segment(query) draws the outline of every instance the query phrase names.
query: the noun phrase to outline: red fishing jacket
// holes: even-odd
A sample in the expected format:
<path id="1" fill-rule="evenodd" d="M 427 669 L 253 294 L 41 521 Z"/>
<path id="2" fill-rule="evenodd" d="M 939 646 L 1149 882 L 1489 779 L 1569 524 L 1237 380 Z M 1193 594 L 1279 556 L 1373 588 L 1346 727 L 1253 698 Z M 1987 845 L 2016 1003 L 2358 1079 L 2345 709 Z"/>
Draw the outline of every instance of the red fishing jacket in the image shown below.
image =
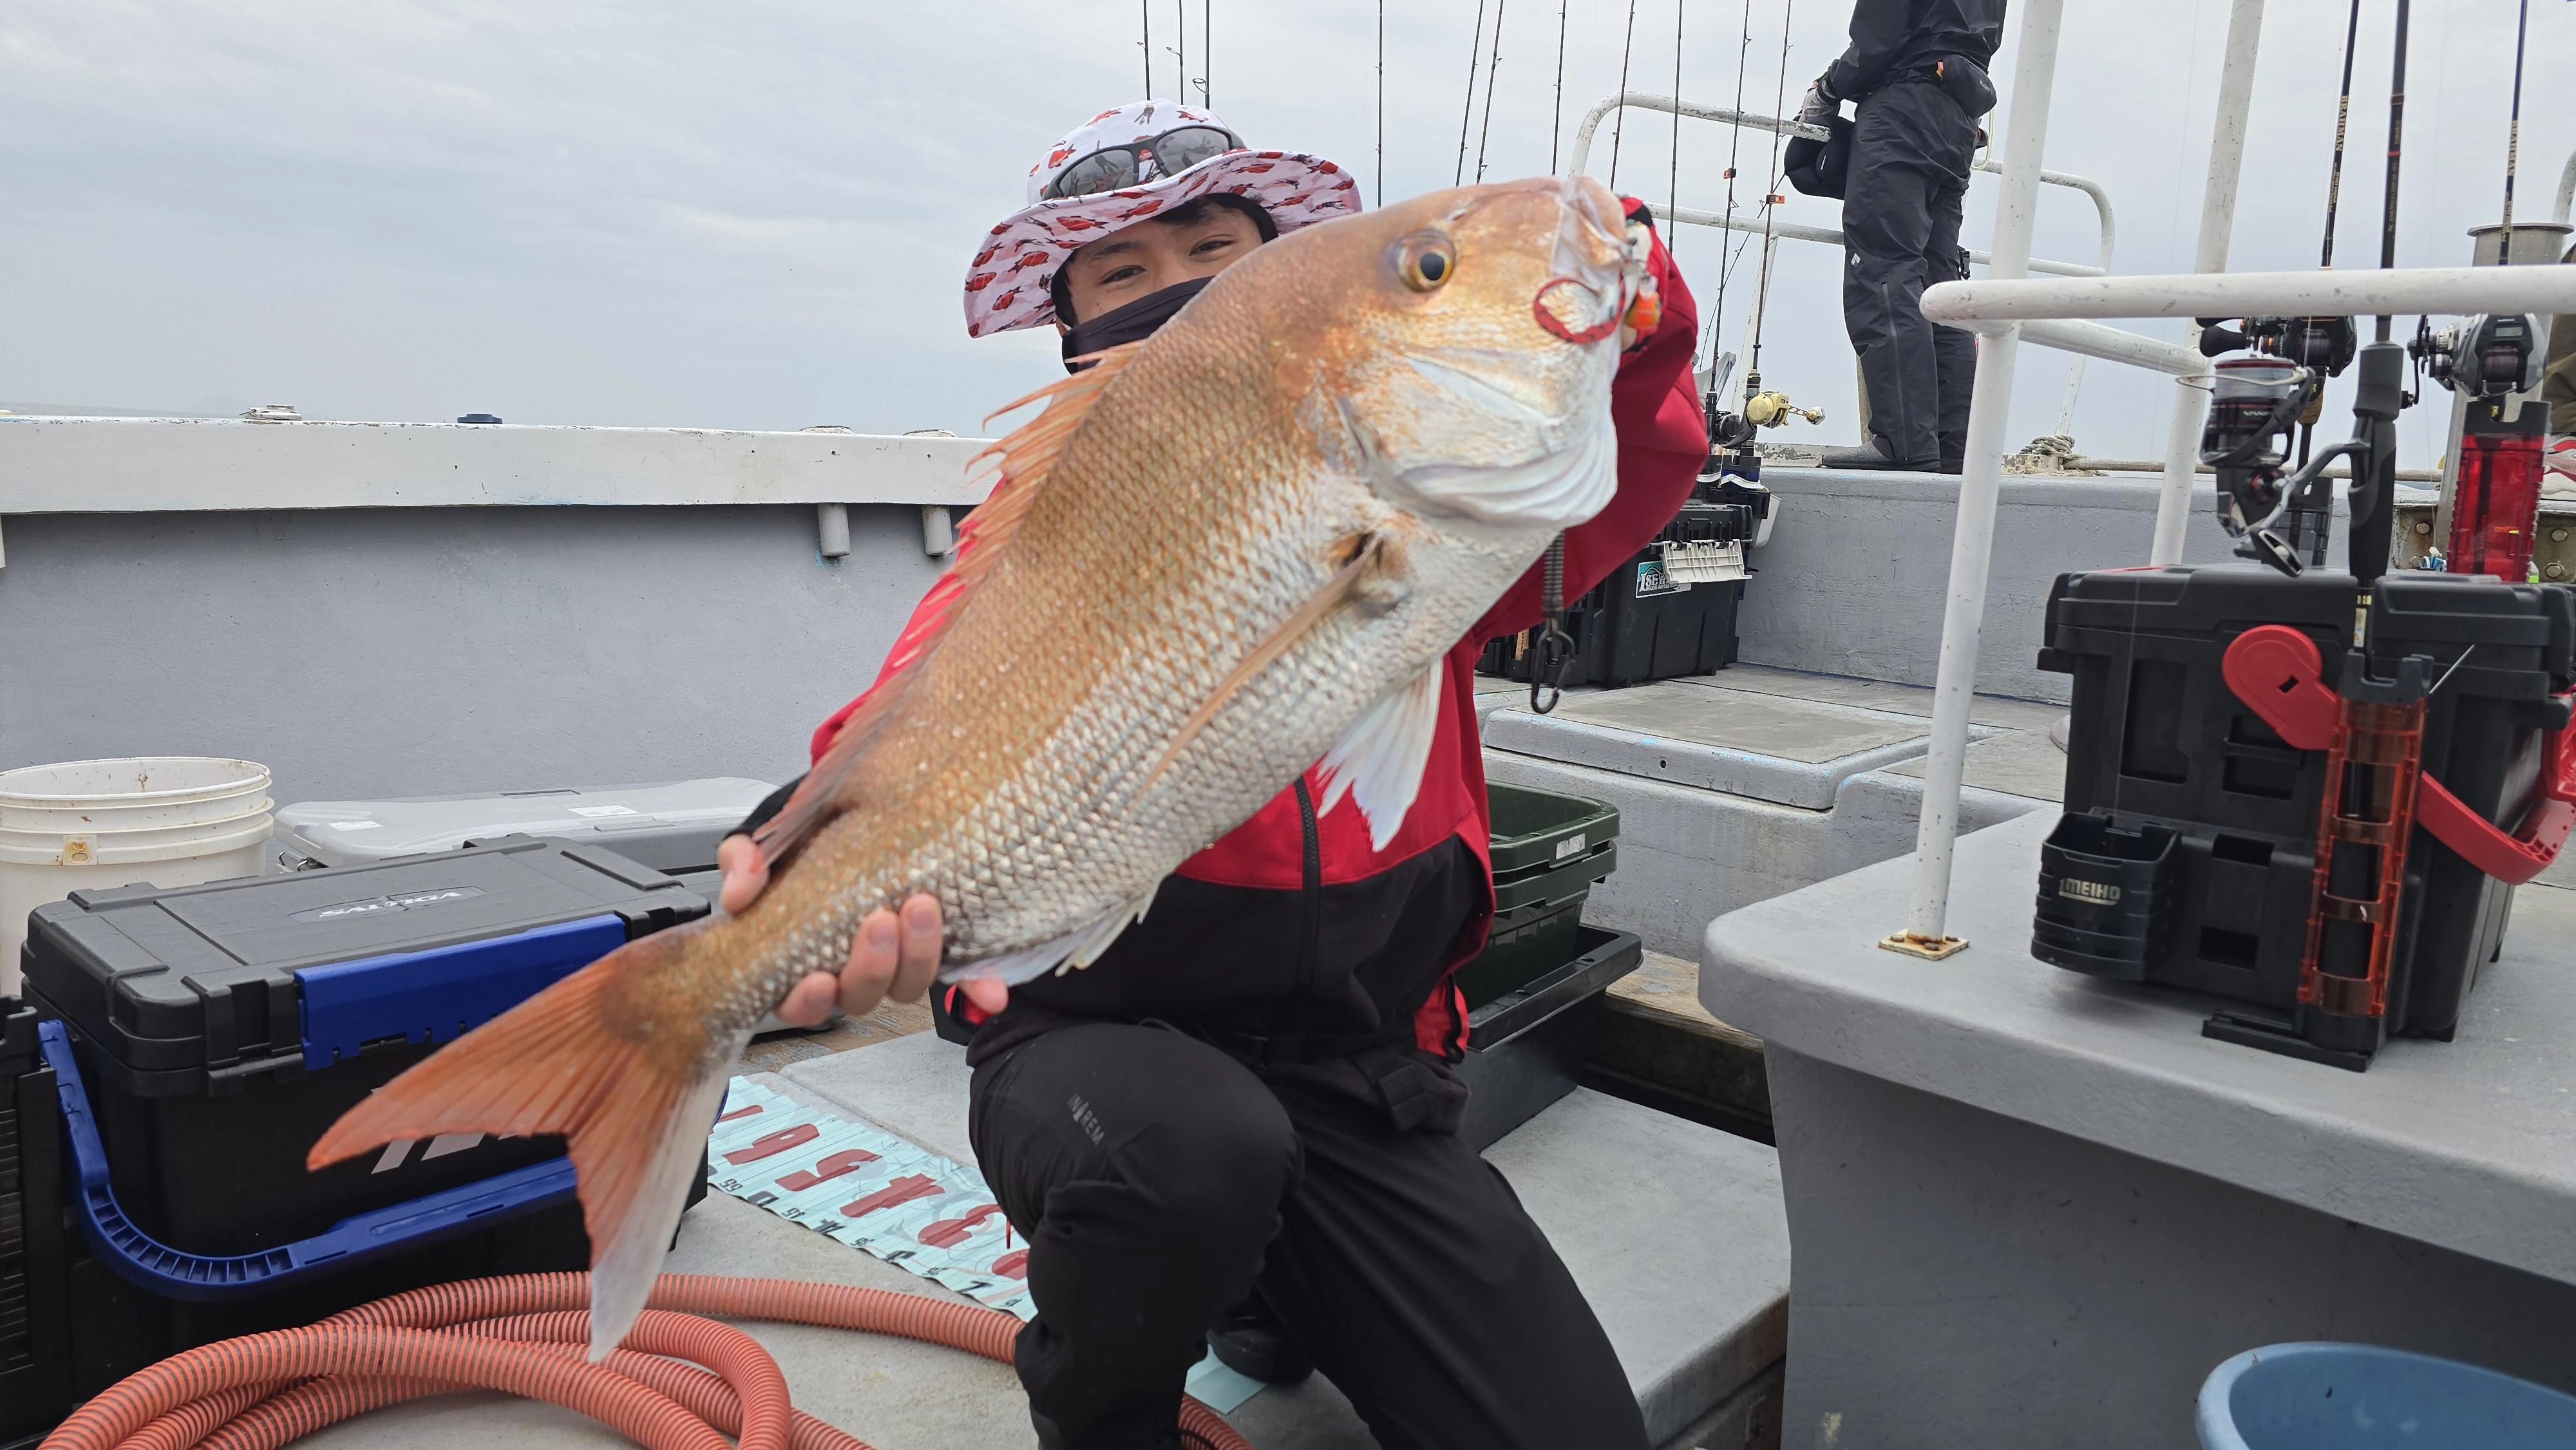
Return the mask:
<path id="1" fill-rule="evenodd" d="M 1535 626 L 1541 617 L 1539 570 L 1534 566 L 1445 657 L 1446 703 L 1418 794 L 1394 839 L 1374 849 L 1362 814 L 1347 798 L 1319 814 L 1323 788 L 1320 764 L 1165 880 L 1147 914 L 1090 967 L 1018 986 L 1008 1009 L 979 1030 L 970 1058 L 978 1062 L 1067 1020 L 1165 1020 L 1259 1041 L 1401 1042 L 1450 1061 L 1465 1047 L 1466 1007 L 1450 976 L 1483 948 L 1493 914 L 1488 809 L 1474 700 L 1473 666 L 1486 640 Z M 1708 449 L 1691 367 L 1698 324 L 1694 300 L 1658 238 L 1649 257 L 1662 302 L 1661 320 L 1623 355 L 1611 402 L 1618 438 L 1618 490 L 1609 506 L 1565 537 L 1565 597 L 1574 599 L 1643 547 L 1685 502 Z M 861 700 L 854 700 L 815 730 L 811 750 L 818 761 Z M 955 995 L 949 1005 L 976 1022 L 982 1015 Z"/>

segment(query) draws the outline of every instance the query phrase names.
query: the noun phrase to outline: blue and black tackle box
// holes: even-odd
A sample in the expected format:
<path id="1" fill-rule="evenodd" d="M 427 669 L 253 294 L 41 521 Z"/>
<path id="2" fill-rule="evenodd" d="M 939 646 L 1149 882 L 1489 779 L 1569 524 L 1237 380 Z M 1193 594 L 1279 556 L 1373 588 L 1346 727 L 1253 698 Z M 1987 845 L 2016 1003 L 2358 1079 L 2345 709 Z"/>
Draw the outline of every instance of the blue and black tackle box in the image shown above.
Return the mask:
<path id="1" fill-rule="evenodd" d="M 709 901 L 672 878 L 604 849 L 514 837 L 360 865 L 162 890 L 146 885 L 77 893 L 33 911 L 22 961 L 28 1005 L 36 1010 L 33 1070 L 50 1077 L 61 1145 L 59 1198 L 67 1215 L 69 1388 L 81 1397 L 168 1353 L 217 1338 L 299 1323 L 408 1287 L 488 1274 L 588 1266 L 574 1174 L 560 1138 L 498 1139 L 464 1133 L 402 1143 L 309 1173 L 305 1153 L 343 1112 L 445 1044 L 629 940 L 707 914 Z"/>

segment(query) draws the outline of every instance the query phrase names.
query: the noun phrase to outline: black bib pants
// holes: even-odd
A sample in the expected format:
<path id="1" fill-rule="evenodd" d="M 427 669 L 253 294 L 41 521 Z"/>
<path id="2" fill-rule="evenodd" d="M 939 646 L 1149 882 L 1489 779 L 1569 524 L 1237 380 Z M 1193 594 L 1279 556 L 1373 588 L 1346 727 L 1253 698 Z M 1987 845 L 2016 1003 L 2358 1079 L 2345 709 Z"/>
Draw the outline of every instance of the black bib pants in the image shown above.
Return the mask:
<path id="1" fill-rule="evenodd" d="M 969 1130 L 982 1171 L 1014 1228 L 1029 1241 L 1028 1280 L 1038 1313 L 1019 1336 L 1015 1364 L 1033 1408 L 1070 1450 L 1131 1450 L 1171 1434 L 1187 1370 L 1203 1355 L 1205 1331 L 1256 1287 L 1323 1374 L 1349 1398 L 1385 1450 L 1509 1447 L 1645 1450 L 1644 1426 L 1625 1373 L 1569 1273 L 1503 1178 L 1451 1132 L 1397 1125 L 1405 1113 L 1244 1061 L 1174 1027 L 1098 1022 L 1053 1029 L 976 1067 Z"/>
<path id="2" fill-rule="evenodd" d="M 1962 461 L 1977 348 L 1970 332 L 1930 323 L 1920 312 L 1921 295 L 1928 285 L 1966 276 L 1958 236 L 1975 143 L 1976 124 L 1933 80 L 1896 80 L 1868 93 L 1856 106 L 1843 216 L 1846 253 L 1844 306 L 1848 336 L 1859 358 L 1870 413 L 1869 429 L 1882 451 L 1899 464 L 1955 468 Z"/>

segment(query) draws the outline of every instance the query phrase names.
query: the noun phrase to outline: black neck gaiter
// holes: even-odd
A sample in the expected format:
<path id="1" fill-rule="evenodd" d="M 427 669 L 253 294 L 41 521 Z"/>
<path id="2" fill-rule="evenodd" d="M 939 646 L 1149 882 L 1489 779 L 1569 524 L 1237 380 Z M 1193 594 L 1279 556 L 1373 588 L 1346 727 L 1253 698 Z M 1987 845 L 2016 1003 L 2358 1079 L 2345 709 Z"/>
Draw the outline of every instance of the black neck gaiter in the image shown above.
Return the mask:
<path id="1" fill-rule="evenodd" d="M 1076 323 L 1061 337 L 1062 353 L 1068 372 L 1077 372 L 1092 364 L 1076 364 L 1074 360 L 1119 345 L 1147 338 L 1214 280 L 1211 276 L 1176 284 L 1121 306 L 1097 317 Z"/>

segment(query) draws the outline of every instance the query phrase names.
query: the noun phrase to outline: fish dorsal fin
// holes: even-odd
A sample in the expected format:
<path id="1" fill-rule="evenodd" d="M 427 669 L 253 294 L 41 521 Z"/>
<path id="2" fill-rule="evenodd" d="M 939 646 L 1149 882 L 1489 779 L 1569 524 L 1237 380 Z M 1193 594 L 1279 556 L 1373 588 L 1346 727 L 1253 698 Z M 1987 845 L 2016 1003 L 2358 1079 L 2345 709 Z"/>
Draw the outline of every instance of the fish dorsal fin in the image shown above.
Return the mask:
<path id="1" fill-rule="evenodd" d="M 831 806 L 879 726 L 919 673 L 919 667 L 968 599 L 1007 553 L 1007 546 L 1068 443 L 1095 404 L 1144 344 L 1118 345 L 1093 356 L 1095 365 L 998 408 L 986 421 L 1043 399 L 1047 405 L 1038 415 L 978 453 L 968 465 L 996 459 L 996 479 L 990 494 L 959 529 L 956 555 L 892 647 L 876 681 L 786 804 L 753 837 L 773 871 L 784 864 L 832 815 Z"/>

